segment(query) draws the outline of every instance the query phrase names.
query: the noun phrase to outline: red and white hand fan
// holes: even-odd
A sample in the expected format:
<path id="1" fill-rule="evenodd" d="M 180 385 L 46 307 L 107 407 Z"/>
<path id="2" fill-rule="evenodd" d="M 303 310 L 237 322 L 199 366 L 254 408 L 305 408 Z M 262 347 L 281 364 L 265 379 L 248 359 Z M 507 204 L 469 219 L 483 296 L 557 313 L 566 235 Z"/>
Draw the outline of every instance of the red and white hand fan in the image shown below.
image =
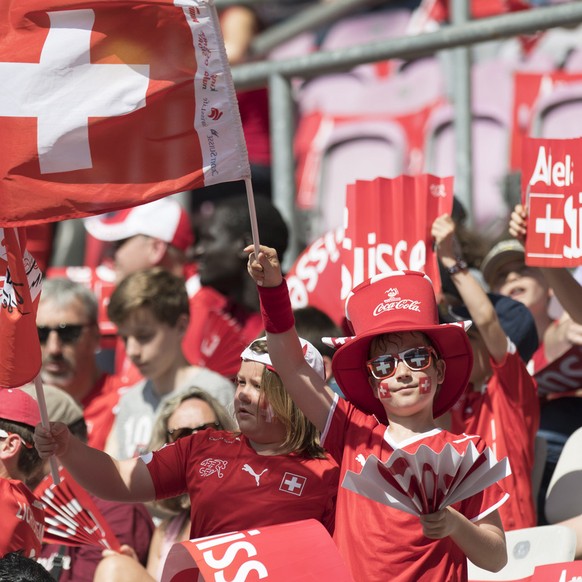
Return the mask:
<path id="1" fill-rule="evenodd" d="M 59 473 L 61 480 L 60 484 L 55 485 L 51 476 L 47 476 L 36 488 L 35 493 L 45 505 L 45 528 L 43 542 L 61 544 L 73 546 L 90 545 L 119 551 L 120 543 L 116 536 L 88 493 L 75 481 L 66 470 L 61 467 Z"/>
<path id="2" fill-rule="evenodd" d="M 375 455 L 371 455 L 366 461 L 360 474 L 347 470 L 342 486 L 365 497 L 414 515 L 418 515 L 432 513 L 476 494 L 511 474 L 507 457 L 498 462 L 488 446 L 481 453 L 470 441 L 465 450 L 461 453 L 448 442 L 438 454 L 426 445 L 420 445 L 415 454 L 397 449 L 386 463 L 382 463 Z"/>

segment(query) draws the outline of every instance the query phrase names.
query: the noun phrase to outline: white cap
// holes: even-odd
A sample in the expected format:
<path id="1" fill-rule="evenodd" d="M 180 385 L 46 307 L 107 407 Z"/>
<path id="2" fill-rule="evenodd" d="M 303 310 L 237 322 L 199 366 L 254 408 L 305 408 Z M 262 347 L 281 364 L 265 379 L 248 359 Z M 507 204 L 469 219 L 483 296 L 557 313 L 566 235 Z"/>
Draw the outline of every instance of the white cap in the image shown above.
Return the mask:
<path id="1" fill-rule="evenodd" d="M 308 341 L 302 338 L 299 338 L 303 349 L 304 357 L 308 364 L 325 380 L 325 369 L 322 356 L 318 350 Z M 247 361 L 253 361 L 263 364 L 276 372 L 268 353 L 257 353 L 252 348 L 253 344 L 258 341 L 266 341 L 266 337 L 261 338 L 253 341 L 241 354 L 241 359 Z"/>
<path id="2" fill-rule="evenodd" d="M 144 235 L 162 240 L 182 250 L 186 250 L 193 242 L 193 233 L 189 218 L 183 207 L 174 199 L 165 197 L 149 203 L 111 213 L 85 218 L 84 223 L 86 229 L 94 238 L 104 241 L 118 241 L 130 238 L 137 235 Z"/>

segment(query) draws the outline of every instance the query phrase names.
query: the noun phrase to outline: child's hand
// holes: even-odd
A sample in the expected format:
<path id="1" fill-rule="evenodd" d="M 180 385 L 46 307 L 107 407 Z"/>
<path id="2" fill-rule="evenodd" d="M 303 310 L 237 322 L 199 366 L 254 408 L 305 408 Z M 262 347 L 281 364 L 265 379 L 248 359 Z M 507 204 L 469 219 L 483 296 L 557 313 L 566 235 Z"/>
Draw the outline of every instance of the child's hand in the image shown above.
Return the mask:
<path id="1" fill-rule="evenodd" d="M 36 426 L 34 434 L 34 440 L 35 446 L 41 458 L 46 458 L 52 455 L 63 456 L 68 449 L 69 442 L 71 434 L 66 424 L 59 422 L 50 422 L 50 429 L 46 429 L 40 423 Z"/>
<path id="2" fill-rule="evenodd" d="M 249 254 L 247 269 L 250 275 L 255 281 L 257 285 L 268 287 L 275 287 L 281 284 L 283 278 L 280 264 L 275 249 L 261 245 L 258 257 L 255 257 L 254 249 L 254 245 L 249 245 L 243 250 Z"/>
<path id="3" fill-rule="evenodd" d="M 527 216 L 526 209 L 521 204 L 515 205 L 515 207 L 511 215 L 509 225 L 509 233 L 515 238 L 523 242 L 525 241 L 527 230 Z"/>
<path id="4" fill-rule="evenodd" d="M 454 265 L 458 258 L 458 244 L 455 238 L 455 224 L 451 216 L 444 214 L 435 219 L 432 226 L 431 234 L 435 240 L 436 249 L 439 258 L 445 267 L 450 267 Z"/>
<path id="5" fill-rule="evenodd" d="M 453 508 L 446 507 L 443 509 L 432 514 L 420 515 L 420 521 L 423 528 L 423 533 L 427 538 L 434 539 L 441 539 L 451 535 L 455 529 L 456 521 Z"/>

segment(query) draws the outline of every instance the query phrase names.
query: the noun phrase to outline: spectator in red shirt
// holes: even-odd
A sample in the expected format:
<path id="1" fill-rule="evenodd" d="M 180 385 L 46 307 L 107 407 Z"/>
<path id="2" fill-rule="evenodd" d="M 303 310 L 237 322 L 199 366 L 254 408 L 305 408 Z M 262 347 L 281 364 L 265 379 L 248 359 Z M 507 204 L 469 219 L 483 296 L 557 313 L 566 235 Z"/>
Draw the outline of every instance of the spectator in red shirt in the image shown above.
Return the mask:
<path id="1" fill-rule="evenodd" d="M 42 462 L 33 444 L 33 429 L 40 421 L 40 416 L 36 402 L 31 396 L 18 389 L 1 389 L 0 394 L 0 514 L 2 518 L 0 530 L 0 556 L 13 552 L 21 551 L 26 557 L 37 557 L 40 551 L 44 527 L 44 510 L 42 504 L 25 484 L 28 478 L 37 473 Z"/>
<path id="2" fill-rule="evenodd" d="M 154 527 L 150 514 L 143 504 L 132 504 L 107 501 L 92 496 L 97 507 L 122 545 L 131 548 L 136 558 L 140 563 L 145 564 Z M 38 560 L 51 574 L 54 580 L 60 582 L 93 582 L 95 571 L 102 558 L 102 548 L 90 545 L 71 546 L 52 543 L 42 545 Z M 87 427 L 84 420 L 82 409 L 72 397 L 61 389 L 51 386 L 45 386 L 45 396 L 48 415 L 51 420 L 63 422 L 82 442 L 87 442 Z M 48 463 L 44 463 L 42 473 L 31 486 L 36 485 L 41 478 L 48 474 Z"/>
<path id="3" fill-rule="evenodd" d="M 459 320 L 471 319 L 474 325 L 468 332 L 474 358 L 468 389 L 453 408 L 451 414 L 451 431 L 479 434 L 493 450 L 497 458 L 509 457 L 512 473 L 500 483 L 510 495 L 509 500 L 499 510 L 505 530 L 533 527 L 537 524 L 536 510 L 531 478 L 534 462 L 534 443 L 539 424 L 539 406 L 536 383 L 525 367 L 538 345 L 534 318 L 526 306 L 508 297 L 492 294 L 488 295 L 459 256 L 455 235 L 455 223 L 449 215 L 442 215 L 434 221 L 432 229 L 440 262 L 448 272 L 463 306 L 451 306 L 449 313 L 454 313 Z"/>

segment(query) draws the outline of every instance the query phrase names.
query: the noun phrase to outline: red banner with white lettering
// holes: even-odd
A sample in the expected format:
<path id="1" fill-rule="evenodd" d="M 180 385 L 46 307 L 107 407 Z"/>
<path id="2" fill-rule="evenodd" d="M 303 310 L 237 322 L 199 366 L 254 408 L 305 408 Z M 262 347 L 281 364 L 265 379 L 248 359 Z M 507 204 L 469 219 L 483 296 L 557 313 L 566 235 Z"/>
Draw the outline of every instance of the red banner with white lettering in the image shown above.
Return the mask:
<path id="1" fill-rule="evenodd" d="M 522 190 L 522 201 L 528 210 L 528 228 L 525 247 L 527 265 L 551 267 L 572 267 L 582 264 L 582 174 L 582 167 L 579 174 L 576 166 L 582 163 L 582 139 L 526 139 L 524 143 Z"/>
<path id="2" fill-rule="evenodd" d="M 0 130 L 4 150 L 0 162 L 0 225 L 20 226 L 97 214 L 150 201 L 172 193 L 251 176 L 235 93 L 215 8 L 210 0 L 131 0 L 88 2 L 77 0 L 6 0 L 0 4 Z"/>
<path id="3" fill-rule="evenodd" d="M 378 178 L 372 181 L 359 180 L 347 187 L 346 204 L 346 229 L 330 232 L 314 241 L 296 260 L 286 276 L 293 308 L 313 305 L 326 313 L 340 326 L 343 320 L 345 299 L 353 287 L 377 274 L 399 270 L 417 270 L 425 272 L 432 279 L 436 294 L 440 291 L 440 278 L 436 256 L 432 248 L 431 226 L 435 219 L 442 214 L 452 212 L 453 198 L 453 177 L 442 178 L 426 174 L 418 176 L 400 176 L 394 179 Z"/>
<path id="4" fill-rule="evenodd" d="M 320 522 L 310 519 L 301 521 L 201 538 L 174 544 L 167 557 L 162 575 L 161 582 L 184 582 L 220 580 L 256 580 L 265 578 L 272 582 L 320 580 L 332 580 L 336 582 L 354 582 L 330 535 Z"/>
<path id="5" fill-rule="evenodd" d="M 539 395 L 564 395 L 576 392 L 582 388 L 582 346 L 578 345 L 573 345 L 570 349 L 558 358 L 554 360 L 540 370 L 536 370 L 534 377 L 537 383 Z"/>
<path id="6" fill-rule="evenodd" d="M 34 258 L 25 250 L 25 237 L 23 233 L 11 228 L 0 228 L 0 387 L 7 388 L 22 386 L 35 378 L 41 368 L 41 349 L 36 324 L 36 310 L 41 288 L 42 276 Z"/>

